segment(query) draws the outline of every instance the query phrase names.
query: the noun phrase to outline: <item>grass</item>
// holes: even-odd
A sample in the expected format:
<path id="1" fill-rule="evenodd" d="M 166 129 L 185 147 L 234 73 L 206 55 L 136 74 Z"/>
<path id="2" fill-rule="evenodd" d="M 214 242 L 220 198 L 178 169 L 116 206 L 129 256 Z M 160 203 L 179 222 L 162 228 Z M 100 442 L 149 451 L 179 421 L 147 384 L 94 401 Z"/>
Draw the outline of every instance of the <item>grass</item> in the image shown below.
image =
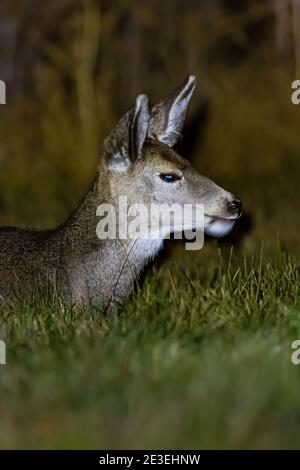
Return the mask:
<path id="1" fill-rule="evenodd" d="M 294 261 L 278 249 L 265 261 L 262 254 L 240 261 L 241 256 L 224 249 L 218 260 L 201 267 L 206 255 L 212 249 L 209 245 L 189 266 L 171 259 L 161 267 L 153 267 L 142 286 L 128 303 L 118 317 L 104 317 L 93 311 L 77 312 L 56 298 L 20 299 L 15 307 L 1 306 L 1 336 L 7 342 L 7 364 L 0 369 L 0 415 L 0 447 L 81 448 L 294 448 L 299 447 L 300 401 L 300 368 L 291 363 L 291 342 L 300 337 L 300 304 L 299 269 Z"/>

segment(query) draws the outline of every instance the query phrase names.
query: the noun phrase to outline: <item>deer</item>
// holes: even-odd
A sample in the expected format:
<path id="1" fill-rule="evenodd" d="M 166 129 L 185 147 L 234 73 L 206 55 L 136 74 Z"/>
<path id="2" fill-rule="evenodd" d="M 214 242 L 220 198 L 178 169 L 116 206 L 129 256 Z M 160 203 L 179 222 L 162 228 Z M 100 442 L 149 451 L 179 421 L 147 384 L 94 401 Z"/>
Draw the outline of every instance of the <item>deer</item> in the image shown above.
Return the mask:
<path id="1" fill-rule="evenodd" d="M 118 310 L 131 293 L 136 282 L 147 265 L 158 254 L 171 227 L 165 227 L 162 238 L 126 240 L 119 238 L 100 240 L 97 235 L 97 208 L 102 204 L 108 204 L 117 209 L 120 196 L 126 196 L 129 204 L 140 203 L 149 204 L 198 203 L 204 206 L 204 233 L 220 238 L 228 233 L 242 213 L 242 204 L 235 196 L 195 170 L 190 162 L 175 151 L 174 147 L 179 141 L 196 81 L 195 76 L 189 75 L 179 87 L 156 105 L 150 107 L 148 95 L 138 94 L 133 107 L 120 120 L 104 141 L 102 154 L 98 162 L 96 175 L 87 193 L 66 221 L 55 229 L 43 231 L 10 227 L 0 227 L 0 300 L 6 301 L 14 296 L 16 291 L 30 293 L 36 285 L 52 285 L 56 292 L 74 305 L 94 304 Z"/>

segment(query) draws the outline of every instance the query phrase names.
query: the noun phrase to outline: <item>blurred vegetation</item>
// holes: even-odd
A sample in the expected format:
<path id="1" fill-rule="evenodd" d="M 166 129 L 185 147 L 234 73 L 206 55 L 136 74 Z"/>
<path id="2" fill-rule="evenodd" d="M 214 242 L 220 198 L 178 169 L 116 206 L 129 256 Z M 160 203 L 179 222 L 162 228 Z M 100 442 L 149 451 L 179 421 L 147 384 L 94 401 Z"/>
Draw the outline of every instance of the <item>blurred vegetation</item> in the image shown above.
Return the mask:
<path id="1" fill-rule="evenodd" d="M 283 243 L 297 252 L 300 224 L 298 214 L 299 188 L 298 182 L 300 143 L 298 132 L 300 121 L 300 110 L 291 103 L 291 81 L 296 78 L 297 53 L 293 2 L 283 0 L 278 7 L 278 1 L 198 1 L 118 0 L 114 2 L 90 0 L 49 2 L 4 0 L 1 4 L 0 62 L 2 77 L 7 83 L 8 104 L 0 108 L 0 223 L 42 227 L 52 227 L 61 222 L 80 199 L 93 176 L 104 137 L 118 119 L 131 105 L 136 95 L 141 92 L 147 92 L 155 102 L 177 85 L 187 73 L 197 74 L 198 85 L 187 124 L 185 154 L 201 171 L 240 196 L 252 220 L 252 231 L 247 235 L 251 249 L 259 239 L 274 241 L 278 233 Z M 189 122 L 193 128 L 193 137 L 188 134 Z"/>

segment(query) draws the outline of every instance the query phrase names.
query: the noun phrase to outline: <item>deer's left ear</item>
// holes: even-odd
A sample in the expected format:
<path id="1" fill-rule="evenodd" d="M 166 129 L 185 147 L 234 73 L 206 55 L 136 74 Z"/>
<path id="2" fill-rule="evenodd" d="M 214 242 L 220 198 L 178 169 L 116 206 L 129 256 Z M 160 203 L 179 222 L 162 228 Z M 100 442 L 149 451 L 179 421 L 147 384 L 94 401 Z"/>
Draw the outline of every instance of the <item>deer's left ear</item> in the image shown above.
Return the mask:
<path id="1" fill-rule="evenodd" d="M 175 91 L 161 102 L 152 108 L 151 113 L 148 130 L 148 136 L 156 139 L 171 147 L 175 145 L 181 136 L 181 131 L 183 126 L 187 111 L 195 86 L 195 76 L 190 75 L 186 79 Z"/>
<path id="2" fill-rule="evenodd" d="M 142 156 L 143 145 L 146 138 L 150 115 L 148 99 L 147 95 L 139 95 L 136 99 L 134 107 L 124 115 L 116 126 L 105 140 L 104 147 L 106 164 L 109 169 L 117 171 L 127 171 L 134 162 Z"/>

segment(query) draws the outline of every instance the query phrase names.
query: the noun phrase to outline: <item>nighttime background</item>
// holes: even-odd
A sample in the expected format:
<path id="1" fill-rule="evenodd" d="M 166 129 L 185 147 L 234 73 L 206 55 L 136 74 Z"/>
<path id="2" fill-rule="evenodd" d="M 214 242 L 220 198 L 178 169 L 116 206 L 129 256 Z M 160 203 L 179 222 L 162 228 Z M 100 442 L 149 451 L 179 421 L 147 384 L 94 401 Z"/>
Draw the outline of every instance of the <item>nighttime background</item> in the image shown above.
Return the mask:
<path id="1" fill-rule="evenodd" d="M 185 251 L 182 243 L 169 243 L 159 260 L 154 264 L 118 318 L 100 318 L 92 312 L 75 313 L 70 306 L 44 299 L 20 302 L 17 307 L 1 306 L 0 338 L 7 340 L 8 364 L 0 369 L 0 447 L 208 447 L 213 448 L 298 447 L 300 422 L 300 372 L 290 361 L 291 342 L 300 336 L 299 281 L 300 230 L 299 204 L 300 188 L 300 107 L 291 104 L 292 81 L 300 78 L 300 0 L 43 0 L 0 0 L 0 79 L 7 83 L 7 105 L 0 105 L 0 224 L 51 229 L 63 222 L 85 193 L 94 175 L 103 139 L 139 93 L 146 93 L 154 104 L 179 84 L 189 72 L 197 76 L 197 84 L 179 150 L 203 174 L 240 197 L 246 212 L 230 236 L 221 241 L 209 240 L 198 253 Z"/>

